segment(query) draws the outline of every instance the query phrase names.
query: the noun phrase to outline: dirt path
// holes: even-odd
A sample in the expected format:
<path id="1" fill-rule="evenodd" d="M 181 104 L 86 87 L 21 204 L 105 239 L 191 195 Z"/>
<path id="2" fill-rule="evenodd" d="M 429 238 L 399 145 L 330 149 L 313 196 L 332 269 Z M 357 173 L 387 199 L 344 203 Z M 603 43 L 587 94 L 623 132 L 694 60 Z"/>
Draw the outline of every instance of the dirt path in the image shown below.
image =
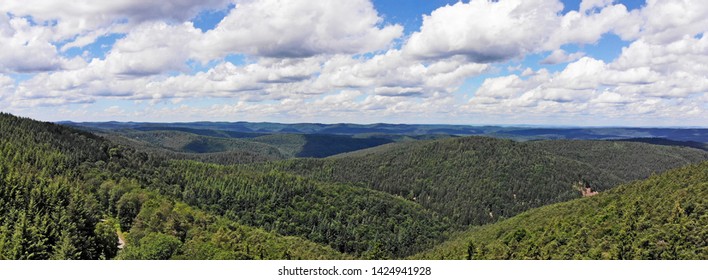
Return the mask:
<path id="1" fill-rule="evenodd" d="M 122 233 L 121 232 L 117 232 L 118 238 L 118 243 L 117 248 L 120 250 L 124 248 L 125 244 L 126 243 Z"/>

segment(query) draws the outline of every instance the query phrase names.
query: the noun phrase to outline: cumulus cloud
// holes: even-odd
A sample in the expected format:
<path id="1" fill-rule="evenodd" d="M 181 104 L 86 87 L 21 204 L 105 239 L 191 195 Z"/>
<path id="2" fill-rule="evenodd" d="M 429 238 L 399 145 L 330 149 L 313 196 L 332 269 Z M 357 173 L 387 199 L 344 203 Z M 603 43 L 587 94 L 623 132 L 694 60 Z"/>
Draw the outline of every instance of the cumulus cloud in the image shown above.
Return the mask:
<path id="1" fill-rule="evenodd" d="M 262 59 L 257 62 L 243 66 L 236 66 L 229 62 L 222 63 L 207 71 L 198 73 L 194 75 L 181 75 L 152 81 L 143 88 L 135 90 L 135 95 L 147 98 L 156 97 L 160 98 L 169 97 L 229 97 L 248 100 L 265 99 L 279 99 L 283 97 L 273 95 L 285 93 L 292 94 L 298 94 L 297 89 L 277 90 L 279 84 L 291 84 L 308 79 L 317 72 L 320 68 L 322 58 L 318 57 L 313 58 L 276 60 L 272 59 Z"/>
<path id="2" fill-rule="evenodd" d="M 215 29 L 204 32 L 188 21 L 202 10 L 226 8 L 228 0 L 199 1 L 187 0 L 159 3 L 130 0 L 102 1 L 23 1 L 9 0 L 0 3 L 0 74 L 0 91 L 1 104 L 14 108 L 82 103 L 116 99 L 150 100 L 142 113 L 120 107 L 95 110 L 97 118 L 116 114 L 130 114 L 139 117 L 163 116 L 223 119 L 224 115 L 257 121 L 272 116 L 289 120 L 365 120 L 400 120 L 408 122 L 467 120 L 493 120 L 498 116 L 509 122 L 554 122 L 560 118 L 571 120 L 595 118 L 599 120 L 642 118 L 653 120 L 683 118 L 705 123 L 708 107 L 708 40 L 704 35 L 708 30 L 708 3 L 696 0 L 668 1 L 650 0 L 640 9 L 631 10 L 615 0 L 583 0 L 578 10 L 561 14 L 562 4 L 556 0 L 474 0 L 441 7 L 424 17 L 421 29 L 404 38 L 401 25 L 384 22 L 369 0 L 325 1 L 239 0 Z M 595 44 L 609 32 L 630 43 L 617 58 L 603 61 L 582 52 L 566 53 L 567 45 Z M 97 38 L 111 33 L 124 33 L 101 58 L 65 58 L 65 51 L 93 43 Z M 569 63 L 563 69 L 553 73 L 539 65 L 530 65 L 523 58 L 530 54 L 548 54 L 540 64 Z M 216 97 L 225 102 L 214 106 L 191 107 L 189 101 Z M 476 83 L 465 83 L 483 73 L 490 74 L 474 92 L 458 92 Z M 230 63 L 224 58 L 232 54 L 244 55 L 244 63 Z M 16 81 L 9 77 L 16 73 L 31 73 L 29 79 Z M 495 69 L 505 69 L 517 75 L 499 76 Z M 514 67 L 499 63 L 511 61 Z"/>
<path id="3" fill-rule="evenodd" d="M 412 34 L 405 46 L 404 50 L 414 56 L 426 59 L 435 59 L 459 55 L 463 55 L 476 62 L 490 62 L 501 61 L 519 56 L 537 50 L 554 28 L 558 20 L 558 14 L 564 6 L 558 1 L 536 0 L 510 0 L 492 1 L 474 0 L 467 3 L 460 2 L 437 9 L 428 16 L 424 16 L 421 30 Z"/>
<path id="4" fill-rule="evenodd" d="M 106 63 L 112 73 L 123 75 L 141 76 L 158 74 L 170 70 L 180 70 L 186 68 L 184 64 L 191 55 L 191 50 L 188 43 L 200 38 L 201 32 L 190 23 L 186 23 L 178 25 L 169 25 L 163 22 L 152 22 L 141 25 L 134 29 L 124 38 L 117 41 L 106 58 Z"/>
<path id="5" fill-rule="evenodd" d="M 423 95 L 430 96 L 436 92 L 449 93 L 457 89 L 466 78 L 480 74 L 488 69 L 489 65 L 469 62 L 461 57 L 455 57 L 444 59 L 428 64 L 409 58 L 399 50 L 391 50 L 386 53 L 377 55 L 369 59 L 362 58 L 356 59 L 349 56 L 337 56 L 326 62 L 320 74 L 312 85 L 318 88 L 379 88 L 377 93 L 384 95 Z"/>
<path id="6" fill-rule="evenodd" d="M 687 37 L 668 45 L 652 44 L 640 39 L 624 49 L 620 57 L 609 63 L 588 57 L 584 57 L 570 64 L 561 71 L 553 73 L 543 70 L 532 76 L 525 78 L 514 75 L 486 79 L 464 109 L 472 112 L 538 114 L 558 114 L 624 118 L 641 115 L 651 122 L 663 118 L 673 119 L 678 117 L 691 118 L 698 124 L 708 113 L 704 100 L 708 87 L 708 81 L 704 78 L 708 73 L 708 69 L 704 66 L 708 57 L 706 52 L 708 39 Z"/>
<path id="7" fill-rule="evenodd" d="M 52 32 L 48 28 L 41 26 L 32 26 L 28 20 L 23 18 L 9 18 L 5 13 L 0 13 L 0 55 L 0 72 L 33 72 L 54 70 L 60 68 L 62 64 L 62 60 L 58 54 L 55 47 L 50 42 Z"/>
<path id="8" fill-rule="evenodd" d="M 550 50 L 554 50 L 564 45 L 572 43 L 587 44 L 591 44 L 596 42 L 606 33 L 611 32 L 618 35 L 622 38 L 628 40 L 635 37 L 640 30 L 642 21 L 638 11 L 628 11 L 624 5 L 620 4 L 606 6 L 604 0 L 600 11 L 595 10 L 586 12 L 570 11 L 559 18 L 558 27 L 554 30 L 543 44 L 543 49 Z"/>
<path id="9" fill-rule="evenodd" d="M 216 28 L 207 32 L 197 49 L 202 50 L 201 60 L 208 60 L 224 56 L 229 53 L 243 53 L 253 55 L 271 57 L 306 57 L 321 54 L 335 54 L 344 53 L 349 54 L 364 53 L 388 48 L 393 40 L 401 36 L 403 29 L 400 25 L 390 25 L 382 26 L 382 21 L 370 1 L 364 0 L 339 1 L 275 0 L 255 1 L 238 1 L 236 6 L 219 24 Z"/>
<path id="10" fill-rule="evenodd" d="M 548 56 L 541 61 L 539 62 L 542 64 L 557 64 L 569 62 L 574 61 L 586 55 L 582 52 L 577 52 L 569 54 L 564 51 L 565 50 L 559 49 L 554 51 Z"/>
<path id="11" fill-rule="evenodd" d="M 0 74 L 0 104 L 6 104 L 6 102 L 2 102 L 13 92 L 14 92 L 14 80 L 11 78 Z M 4 107 L 6 106 L 0 105 L 0 107 Z"/>
<path id="12" fill-rule="evenodd" d="M 91 31 L 107 27 L 116 24 L 128 24 L 132 26 L 147 21 L 162 20 L 174 22 L 182 22 L 190 19 L 203 10 L 225 8 L 230 0 L 191 0 L 169 1 L 120 0 L 104 1 L 82 0 L 67 1 L 56 0 L 3 0 L 0 4 L 0 13 L 10 13 L 18 17 L 31 16 L 37 23 L 47 22 L 54 25 L 53 40 L 58 41 L 77 39 L 75 35 L 85 35 Z"/>
<path id="13" fill-rule="evenodd" d="M 455 4 L 439 8 L 423 18 L 423 24 L 420 31 L 413 33 L 402 49 L 410 55 L 422 59 L 436 59 L 459 55 L 463 55 L 474 62 L 497 62 L 522 57 L 527 54 L 542 51 L 558 51 L 560 47 L 569 44 L 595 44 L 604 34 L 611 32 L 626 40 L 636 39 L 642 29 L 643 15 L 637 10 L 630 11 L 622 4 L 615 4 L 610 0 L 587 0 L 582 2 L 580 10 L 561 14 L 563 4 L 556 0 L 505 0 L 495 1 L 473 0 L 468 3 L 459 2 Z"/>
<path id="14" fill-rule="evenodd" d="M 679 1 L 659 0 L 647 0 L 646 5 L 641 12 L 644 24 L 640 33 L 645 40 L 653 43 L 666 44 L 678 40 L 687 35 L 691 36 L 703 33 L 708 32 L 708 2 L 701 0 L 683 0 Z"/>

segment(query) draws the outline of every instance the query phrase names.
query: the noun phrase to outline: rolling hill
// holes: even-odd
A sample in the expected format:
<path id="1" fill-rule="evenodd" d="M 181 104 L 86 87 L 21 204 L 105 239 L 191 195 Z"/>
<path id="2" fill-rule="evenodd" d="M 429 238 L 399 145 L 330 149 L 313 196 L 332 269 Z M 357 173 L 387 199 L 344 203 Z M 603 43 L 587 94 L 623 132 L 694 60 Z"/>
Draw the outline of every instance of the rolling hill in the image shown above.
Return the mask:
<path id="1" fill-rule="evenodd" d="M 623 141 L 555 140 L 548 141 L 530 141 L 528 145 L 537 147 L 556 155 L 586 163 L 609 173 L 625 181 L 629 181 L 646 178 L 655 173 L 659 173 L 675 167 L 708 160 L 706 151 L 680 145 L 673 146 L 646 144 L 648 143 L 621 140 Z"/>
<path id="2" fill-rule="evenodd" d="M 371 134 L 343 135 L 249 134 L 240 138 L 214 131 L 211 126 L 182 129 L 132 129 L 116 123 L 111 131 L 100 130 L 97 135 L 69 127 L 0 114 L 0 259 L 387 259 L 414 256 L 457 258 L 460 243 L 480 258 L 575 258 L 581 257 L 604 258 L 699 258 L 705 256 L 685 248 L 704 236 L 704 221 L 689 222 L 705 210 L 705 186 L 667 194 L 665 198 L 679 203 L 675 217 L 688 217 L 687 223 L 678 222 L 676 235 L 660 235 L 662 240 L 647 241 L 665 249 L 640 256 L 651 246 L 634 239 L 609 238 L 599 246 L 610 251 L 587 250 L 561 255 L 550 247 L 535 256 L 513 253 L 535 229 L 529 228 L 508 237 L 507 231 L 495 231 L 495 238 L 505 237 L 503 245 L 465 240 L 483 226 L 461 233 L 471 225 L 504 225 L 512 220 L 522 224 L 534 208 L 569 200 L 574 203 L 614 196 L 613 186 L 679 166 L 708 160 L 708 152 L 693 148 L 610 141 L 516 141 L 483 137 L 416 136 Z M 665 220 L 653 220 L 645 214 L 655 210 L 632 201 L 643 213 L 628 212 L 626 204 L 618 204 L 605 216 L 613 225 L 636 216 L 648 221 L 617 230 L 629 234 Z M 662 181 L 686 182 L 685 187 L 706 178 L 687 179 L 700 171 L 688 171 Z M 302 158 L 279 160 L 304 152 L 308 144 L 316 144 L 309 150 L 320 156 L 337 152 L 333 158 Z M 568 213 L 563 203 L 542 208 L 545 216 Z M 581 200 L 580 187 L 588 186 L 601 194 Z M 649 202 L 661 200 L 661 191 L 651 189 Z M 571 240 L 555 233 L 549 236 L 566 246 Z M 557 226 L 567 232 L 574 227 L 561 222 Z M 689 238 L 688 243 L 677 243 L 668 238 Z M 204 149 L 194 147 L 193 142 L 207 141 Z M 199 163 L 224 160 L 234 165 Z M 124 249 L 116 248 L 119 237 L 126 242 Z M 615 249 L 643 246 L 635 252 Z M 591 210 L 581 210 L 582 217 L 589 217 Z M 264 151 L 273 153 L 273 158 L 262 155 Z M 663 206 L 656 210 L 674 211 Z M 341 147 L 361 149 L 353 152 Z"/>
<path id="3" fill-rule="evenodd" d="M 324 183 L 275 171 L 261 172 L 241 170 L 239 166 L 226 166 L 186 161 L 166 161 L 163 157 L 111 143 L 97 136 L 70 128 L 18 118 L 4 114 L 0 116 L 2 126 L 2 163 L 0 173 L 4 175 L 0 204 L 2 215 L 0 231 L 0 254 L 10 259 L 33 258 L 113 258 L 115 249 L 106 254 L 96 248 L 110 248 L 116 233 L 111 230 L 114 224 L 104 224 L 101 220 L 117 219 L 119 228 L 127 235 L 128 245 L 118 258 L 151 258 L 157 255 L 144 252 L 161 248 L 170 252 L 158 258 L 190 258 L 236 256 L 240 258 L 284 258 L 285 254 L 292 258 L 347 258 L 347 254 L 364 258 L 400 258 L 433 246 L 443 240 L 452 227 L 447 219 L 404 199 L 385 193 L 342 184 Z M 198 216 L 204 216 L 203 221 L 219 221 L 215 227 L 194 220 Z M 65 245 L 72 251 L 70 255 L 56 253 Z M 240 233 L 245 235 L 236 240 L 223 237 Z M 61 232 L 74 228 L 79 232 Z M 89 240 L 104 240 L 100 244 Z M 309 252 L 323 253 L 309 256 Z"/>
<path id="4" fill-rule="evenodd" d="M 308 134 L 249 134 L 245 136 L 237 132 L 213 130 L 164 127 L 149 127 L 149 130 L 139 126 L 139 130 L 129 129 L 105 130 L 90 130 L 117 143 L 135 148 L 152 152 L 167 154 L 182 159 L 189 159 L 206 162 L 217 163 L 243 163 L 269 161 L 295 157 L 313 157 L 317 158 L 364 149 L 392 142 L 391 137 L 330 135 Z M 225 153 L 236 158 L 230 160 L 221 155 Z"/>
<path id="5" fill-rule="evenodd" d="M 248 226 L 196 209 L 178 201 L 150 191 L 130 177 L 151 175 L 148 166 L 158 165 L 161 160 L 155 161 L 147 154 L 133 151 L 115 145 L 89 133 L 49 123 L 44 123 L 0 113 L 0 259 L 106 259 L 115 257 L 160 259 L 175 258 L 218 258 L 239 259 L 280 258 L 309 259 L 331 258 L 338 259 L 348 257 L 327 247 L 296 237 L 287 237 Z M 125 249 L 118 254 L 118 224 L 115 220 L 123 221 L 122 229 L 129 241 Z"/>
<path id="6" fill-rule="evenodd" d="M 537 208 L 498 223 L 474 228 L 426 252 L 412 256 L 416 259 L 701 259 L 708 260 L 708 161 L 703 163 L 680 168 L 647 179 L 626 184 L 595 196 Z"/>
<path id="7" fill-rule="evenodd" d="M 491 223 L 539 206 L 572 199 L 582 196 L 573 185 L 580 183 L 590 186 L 594 191 L 605 191 L 620 183 L 645 178 L 652 174 L 683 165 L 708 160 L 708 152 L 691 148 L 659 146 L 639 143 L 604 141 L 540 141 L 522 142 L 482 137 L 463 137 L 447 139 L 390 144 L 325 159 L 297 159 L 265 164 L 261 168 L 266 170 L 277 169 L 324 181 L 345 183 L 386 192 L 411 200 L 462 225 Z"/>
<path id="8" fill-rule="evenodd" d="M 625 127 L 557 127 L 553 128 L 526 126 L 482 126 L 458 125 L 404 124 L 354 124 L 342 123 L 336 124 L 304 123 L 286 124 L 282 123 L 228 122 L 157 123 L 133 122 L 124 123 L 118 122 L 87 122 L 83 123 L 65 122 L 59 122 L 62 124 L 90 129 L 109 130 L 131 129 L 140 130 L 180 130 L 197 134 L 211 136 L 240 135 L 235 138 L 245 138 L 260 134 L 324 134 L 351 135 L 371 134 L 390 135 L 418 136 L 429 135 L 486 136 L 519 140 L 550 140 L 563 139 L 586 140 L 613 140 L 633 138 L 657 138 L 678 141 L 690 141 L 702 143 L 708 143 L 708 128 L 647 128 Z"/>

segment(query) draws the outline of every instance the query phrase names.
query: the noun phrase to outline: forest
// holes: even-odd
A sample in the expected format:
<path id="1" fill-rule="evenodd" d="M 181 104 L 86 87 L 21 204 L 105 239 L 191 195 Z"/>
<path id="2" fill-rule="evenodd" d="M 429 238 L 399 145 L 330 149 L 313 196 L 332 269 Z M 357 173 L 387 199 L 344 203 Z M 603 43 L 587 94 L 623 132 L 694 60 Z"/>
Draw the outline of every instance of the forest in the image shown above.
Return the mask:
<path id="1" fill-rule="evenodd" d="M 708 259 L 708 228 L 705 221 L 708 213 L 708 161 L 676 169 L 644 180 L 621 185 L 599 195 L 537 208 L 501 222 L 494 224 L 473 228 L 434 248 L 411 257 L 415 259 L 694 259 L 703 260 Z"/>
<path id="2" fill-rule="evenodd" d="M 225 124 L 204 123 L 199 127 L 100 125 L 64 125 L 36 121 L 0 112 L 0 259 L 488 259 L 705 259 L 708 222 L 705 218 L 708 151 L 687 145 L 606 140 L 544 140 L 522 141 L 498 138 L 444 134 L 400 134 L 366 130 L 357 134 L 335 133 L 352 127 L 328 127 L 331 134 L 316 126 L 298 126 L 300 130 L 310 129 L 310 133 L 292 132 L 272 133 L 261 124 L 259 131 L 224 130 Z M 600 193 L 585 199 L 575 186 L 580 184 Z"/>

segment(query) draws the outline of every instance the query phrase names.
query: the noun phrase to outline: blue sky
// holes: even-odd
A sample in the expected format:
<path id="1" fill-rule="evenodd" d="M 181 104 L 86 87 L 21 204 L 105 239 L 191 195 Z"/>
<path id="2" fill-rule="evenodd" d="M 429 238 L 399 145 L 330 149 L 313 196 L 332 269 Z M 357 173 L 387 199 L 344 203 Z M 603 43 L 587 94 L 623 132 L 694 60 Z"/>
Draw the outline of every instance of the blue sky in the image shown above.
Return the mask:
<path id="1" fill-rule="evenodd" d="M 43 120 L 106 121 L 256 121 L 301 122 L 508 124 L 604 126 L 708 126 L 708 41 L 703 35 L 708 27 L 708 3 L 697 0 L 676 1 L 548 0 L 451 1 L 437 0 L 374 0 L 328 1 L 234 0 L 178 1 L 169 5 L 135 0 L 117 0 L 111 5 L 102 5 L 100 1 L 6 0 L 0 6 L 0 110 Z"/>

